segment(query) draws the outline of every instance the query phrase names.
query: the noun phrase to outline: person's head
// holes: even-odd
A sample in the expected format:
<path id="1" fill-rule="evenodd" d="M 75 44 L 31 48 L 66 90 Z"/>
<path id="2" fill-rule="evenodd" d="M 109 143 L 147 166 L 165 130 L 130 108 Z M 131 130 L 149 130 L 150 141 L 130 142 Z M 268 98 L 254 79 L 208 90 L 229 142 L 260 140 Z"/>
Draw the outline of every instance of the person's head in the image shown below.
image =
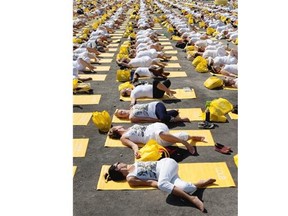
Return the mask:
<path id="1" fill-rule="evenodd" d="M 126 89 L 122 89 L 120 92 L 121 96 L 125 97 L 129 97 L 131 94 L 132 89 L 130 88 L 124 88 Z"/>
<path id="2" fill-rule="evenodd" d="M 124 128 L 123 126 L 113 126 L 113 128 L 112 126 L 108 132 L 108 134 L 109 138 L 114 139 L 119 139 L 121 138 L 121 134 L 120 133 L 121 129 L 125 129 Z"/>
<path id="3" fill-rule="evenodd" d="M 105 173 L 104 177 L 106 181 L 106 182 L 111 180 L 116 181 L 121 181 L 126 179 L 126 177 L 122 174 L 121 169 L 124 166 L 126 166 L 126 164 L 118 162 L 110 166 L 110 168 L 109 168 L 107 173 Z"/>
<path id="4" fill-rule="evenodd" d="M 129 118 L 129 113 L 130 115 L 129 110 L 121 109 L 116 109 L 115 113 L 114 114 L 116 117 L 125 119 Z"/>
<path id="5" fill-rule="evenodd" d="M 231 86 L 235 85 L 235 80 L 232 78 L 228 77 L 224 77 L 223 81 L 225 86 Z"/>

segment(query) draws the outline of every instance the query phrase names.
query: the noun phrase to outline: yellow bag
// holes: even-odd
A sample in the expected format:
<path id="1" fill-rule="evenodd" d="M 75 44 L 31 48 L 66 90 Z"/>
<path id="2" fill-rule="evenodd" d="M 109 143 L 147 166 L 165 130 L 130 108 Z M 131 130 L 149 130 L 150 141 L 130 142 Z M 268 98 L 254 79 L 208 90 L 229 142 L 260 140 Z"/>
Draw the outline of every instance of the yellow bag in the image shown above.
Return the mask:
<path id="1" fill-rule="evenodd" d="M 206 29 L 206 34 L 208 35 L 212 35 L 216 30 L 216 29 L 209 27 Z"/>
<path id="2" fill-rule="evenodd" d="M 120 48 L 119 54 L 129 55 L 129 51 L 128 50 L 129 46 L 127 45 L 121 45 Z"/>
<path id="3" fill-rule="evenodd" d="M 207 72 L 208 72 L 207 62 L 204 58 L 205 61 L 202 61 L 198 64 L 197 65 L 195 69 L 195 71 L 202 73 Z"/>
<path id="4" fill-rule="evenodd" d="M 222 79 L 215 76 L 213 76 L 209 77 L 204 83 L 204 86 L 209 89 L 213 89 L 217 88 L 222 87 L 224 82 L 223 81 Z"/>
<path id="5" fill-rule="evenodd" d="M 218 98 L 211 101 L 209 105 L 208 105 L 210 113 L 215 115 L 220 116 L 224 115 L 228 113 L 233 110 L 233 105 L 226 99 L 222 98 Z"/>
<path id="6" fill-rule="evenodd" d="M 169 33 L 173 33 L 174 32 L 174 28 L 170 25 L 167 29 L 167 30 Z"/>
<path id="7" fill-rule="evenodd" d="M 73 80 L 73 90 L 77 88 L 78 84 L 78 80 L 79 79 L 75 78 Z"/>
<path id="8" fill-rule="evenodd" d="M 187 51 L 185 52 L 190 51 L 194 51 L 195 50 L 195 46 L 189 45 L 191 46 L 186 46 L 184 49 Z"/>
<path id="9" fill-rule="evenodd" d="M 93 122 L 99 130 L 101 132 L 108 132 L 111 127 L 112 120 L 109 114 L 105 109 L 104 111 L 100 112 L 96 111 L 92 113 L 92 120 Z"/>
<path id="10" fill-rule="evenodd" d="M 177 41 L 182 40 L 182 38 L 178 36 L 172 35 L 172 40 Z"/>
<path id="11" fill-rule="evenodd" d="M 203 21 L 201 21 L 198 23 L 200 28 L 204 28 L 205 26 L 205 22 Z"/>
<path id="12" fill-rule="evenodd" d="M 129 81 L 130 79 L 130 71 L 132 70 L 117 70 L 117 81 L 122 82 Z"/>
<path id="13" fill-rule="evenodd" d="M 192 61 L 192 65 L 195 67 L 201 62 L 204 60 L 205 60 L 202 56 L 198 56 Z"/>
<path id="14" fill-rule="evenodd" d="M 139 154 L 141 155 L 141 158 L 135 160 L 138 161 L 155 161 L 159 160 L 162 156 L 162 152 L 164 155 L 164 157 L 170 157 L 169 152 L 162 146 L 158 144 L 155 140 L 151 139 L 139 150 Z"/>
<path id="15" fill-rule="evenodd" d="M 132 85 L 129 81 L 124 83 L 123 83 L 118 86 L 118 88 L 119 92 L 124 89 L 126 88 L 130 88 L 133 89 L 134 87 L 133 83 Z"/>

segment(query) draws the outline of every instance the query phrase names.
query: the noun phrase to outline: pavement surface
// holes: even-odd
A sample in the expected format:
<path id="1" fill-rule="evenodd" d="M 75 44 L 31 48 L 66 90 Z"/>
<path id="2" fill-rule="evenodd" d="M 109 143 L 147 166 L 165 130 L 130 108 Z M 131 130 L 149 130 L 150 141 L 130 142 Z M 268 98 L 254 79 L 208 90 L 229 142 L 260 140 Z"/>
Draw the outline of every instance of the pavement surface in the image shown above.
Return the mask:
<path id="1" fill-rule="evenodd" d="M 130 164 L 134 162 L 133 154 L 131 149 L 125 147 L 121 148 L 105 148 L 104 145 L 106 138 L 106 134 L 100 134 L 91 118 L 87 126 L 73 126 L 73 138 L 89 138 L 88 146 L 84 157 L 73 157 L 73 166 L 77 167 L 76 171 L 73 177 L 73 216 L 93 216 L 112 215 L 117 216 L 136 215 L 141 216 L 156 215 L 160 216 L 177 215 L 204 215 L 199 210 L 190 204 L 175 197 L 159 190 L 129 191 L 97 191 L 96 189 L 99 176 L 102 165 L 107 164 L 112 164 L 118 161 Z M 190 155 L 182 159 L 179 163 L 218 162 L 226 162 L 233 179 L 236 185 L 234 188 L 223 188 L 198 190 L 197 194 L 202 199 L 207 210 L 207 215 L 220 216 L 234 216 L 238 214 L 238 171 L 233 158 L 238 152 L 238 120 L 233 120 L 227 115 L 228 122 L 224 123 L 217 123 L 218 127 L 211 130 L 214 141 L 231 147 L 234 152 L 230 155 L 225 155 L 215 151 L 213 147 L 197 147 L 198 156 Z M 238 91 L 228 90 L 209 90 L 202 85 L 206 79 L 211 76 L 210 73 L 199 73 L 195 71 L 190 61 L 186 60 L 186 54 L 180 49 L 175 47 L 175 41 L 170 40 L 174 49 L 178 51 L 177 53 L 178 61 L 172 61 L 177 62 L 182 66 L 177 70 L 186 71 L 188 77 L 180 78 L 170 78 L 172 84 L 171 88 L 180 88 L 189 87 L 194 89 L 197 97 L 198 98 L 182 100 L 176 103 L 165 103 L 167 108 L 200 108 L 205 109 L 205 102 L 221 97 L 227 99 L 233 104 L 238 104 Z M 101 95 L 100 103 L 93 105 L 81 105 L 82 109 L 78 107 L 73 108 L 73 113 L 84 112 L 90 112 L 107 110 L 112 117 L 116 108 L 125 108 L 129 106 L 129 102 L 123 102 L 119 101 L 119 94 L 117 88 L 120 83 L 116 81 L 116 72 L 119 68 L 115 62 L 116 55 L 119 51 L 120 46 L 127 38 L 122 38 L 113 58 L 112 63 L 103 63 L 102 65 L 111 65 L 109 72 L 99 72 L 96 74 L 107 74 L 105 81 L 89 81 L 95 93 Z M 197 122 L 190 122 L 172 128 L 175 129 L 189 129 L 198 130 Z M 158 30 L 158 32 L 169 36 L 165 28 Z M 176 69 L 167 69 L 167 71 L 172 70 Z"/>

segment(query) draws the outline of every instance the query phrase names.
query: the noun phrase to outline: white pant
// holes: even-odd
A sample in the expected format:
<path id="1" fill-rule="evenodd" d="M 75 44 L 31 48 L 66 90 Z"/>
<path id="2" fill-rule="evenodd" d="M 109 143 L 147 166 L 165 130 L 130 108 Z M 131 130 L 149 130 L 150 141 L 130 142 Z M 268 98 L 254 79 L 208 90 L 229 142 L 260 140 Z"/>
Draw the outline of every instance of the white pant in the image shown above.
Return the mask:
<path id="1" fill-rule="evenodd" d="M 191 194 L 195 192 L 197 189 L 197 187 L 191 183 L 186 182 L 180 179 L 178 175 L 178 163 L 173 159 L 169 158 L 165 158 L 160 160 L 157 164 L 157 175 L 159 172 L 158 181 L 158 188 L 163 191 L 167 192 L 170 194 L 175 186 L 180 188 L 187 193 Z"/>

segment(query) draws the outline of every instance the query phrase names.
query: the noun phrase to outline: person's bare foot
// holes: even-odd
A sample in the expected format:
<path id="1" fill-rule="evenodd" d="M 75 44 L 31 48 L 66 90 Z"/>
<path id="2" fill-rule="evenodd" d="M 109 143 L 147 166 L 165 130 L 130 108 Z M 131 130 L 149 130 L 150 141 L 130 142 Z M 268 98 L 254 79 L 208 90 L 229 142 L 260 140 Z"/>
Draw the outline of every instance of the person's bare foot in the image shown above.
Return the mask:
<path id="1" fill-rule="evenodd" d="M 191 202 L 199 209 L 200 209 L 201 212 L 205 212 L 203 211 L 205 210 L 203 202 L 196 196 L 191 196 Z"/>
<path id="2" fill-rule="evenodd" d="M 212 184 L 216 181 L 216 179 L 210 178 L 209 179 L 203 180 L 201 180 L 194 185 L 198 188 L 205 187 Z"/>

